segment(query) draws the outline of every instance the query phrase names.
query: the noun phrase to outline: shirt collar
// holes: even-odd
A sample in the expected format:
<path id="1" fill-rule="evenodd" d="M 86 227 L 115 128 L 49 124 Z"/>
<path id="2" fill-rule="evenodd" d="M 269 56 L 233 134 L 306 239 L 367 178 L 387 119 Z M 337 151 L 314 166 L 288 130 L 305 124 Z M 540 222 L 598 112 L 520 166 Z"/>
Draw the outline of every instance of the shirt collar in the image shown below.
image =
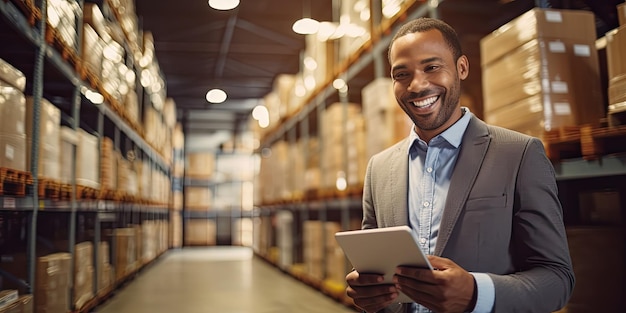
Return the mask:
<path id="1" fill-rule="evenodd" d="M 470 112 L 469 108 L 465 107 L 461 107 L 463 114 L 461 118 L 455 123 L 443 132 L 432 139 L 440 137 L 442 138 L 455 148 L 457 148 L 461 145 L 462 138 L 471 118 L 472 113 Z M 409 140 L 410 140 L 409 149 L 408 153 L 410 153 L 412 147 L 420 141 L 421 139 L 415 131 L 415 125 L 412 126 L 410 131 Z"/>

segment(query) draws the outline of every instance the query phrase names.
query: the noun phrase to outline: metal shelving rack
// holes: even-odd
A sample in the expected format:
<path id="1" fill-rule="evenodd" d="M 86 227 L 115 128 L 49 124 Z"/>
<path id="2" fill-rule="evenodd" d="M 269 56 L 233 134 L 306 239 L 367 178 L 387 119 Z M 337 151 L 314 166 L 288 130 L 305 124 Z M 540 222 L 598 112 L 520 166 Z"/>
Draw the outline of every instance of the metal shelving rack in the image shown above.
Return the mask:
<path id="1" fill-rule="evenodd" d="M 71 199 L 62 201 L 38 198 L 38 150 L 39 140 L 46 140 L 39 137 L 39 117 L 41 100 L 50 77 L 44 78 L 44 71 L 54 72 L 52 85 L 62 85 L 69 93 L 66 98 L 71 116 L 63 118 L 74 131 L 82 127 L 81 114 L 85 109 L 96 110 L 98 116 L 95 132 L 100 141 L 105 131 L 104 120 L 106 119 L 114 125 L 115 145 L 119 150 L 119 138 L 123 135 L 133 148 L 141 152 L 144 158 L 149 160 L 152 168 L 156 169 L 169 176 L 170 165 L 144 139 L 106 104 L 92 104 L 82 96 L 81 89 L 88 84 L 80 79 L 76 71 L 55 47 L 46 42 L 47 0 L 36 1 L 36 5 L 42 15 L 32 27 L 26 15 L 12 1 L 0 1 L 0 34 L 18 42 L 4 43 L 0 57 L 8 56 L 19 58 L 23 52 L 33 53 L 34 61 L 22 61 L 23 68 L 18 64 L 12 64 L 33 80 L 31 85 L 25 92 L 32 92 L 34 103 L 33 137 L 31 147 L 32 155 L 30 172 L 33 178 L 32 192 L 23 197 L 11 196 L 0 196 L 0 214 L 10 214 L 14 212 L 28 215 L 27 235 L 25 239 L 27 246 L 27 277 L 17 277 L 0 269 L 0 275 L 21 285 L 27 293 L 32 293 L 35 285 L 36 245 L 46 238 L 38 238 L 38 218 L 40 214 L 53 214 L 66 217 L 69 226 L 67 250 L 73 257 L 77 234 L 77 219 L 88 219 L 93 221 L 94 260 L 100 259 L 98 246 L 101 239 L 102 223 L 124 226 L 128 223 L 149 220 L 168 220 L 168 207 L 164 205 L 135 204 L 104 200 L 76 200 L 76 181 L 72 185 Z M 87 311 L 98 302 L 98 262 L 94 262 L 93 292 L 94 298 L 91 303 L 80 308 L 74 308 L 73 293 L 69 302 L 73 311 Z M 83 0 L 75 0 L 81 9 L 76 17 L 78 22 L 76 44 L 81 43 Z M 112 240 L 111 249 L 111 260 L 115 260 L 115 240 Z M 74 146 L 71 158 L 76 166 L 76 146 Z M 79 55 L 80 49 L 76 47 L 71 47 Z M 73 281 L 74 270 L 69 272 Z M 33 63 L 32 69 L 26 64 Z"/>

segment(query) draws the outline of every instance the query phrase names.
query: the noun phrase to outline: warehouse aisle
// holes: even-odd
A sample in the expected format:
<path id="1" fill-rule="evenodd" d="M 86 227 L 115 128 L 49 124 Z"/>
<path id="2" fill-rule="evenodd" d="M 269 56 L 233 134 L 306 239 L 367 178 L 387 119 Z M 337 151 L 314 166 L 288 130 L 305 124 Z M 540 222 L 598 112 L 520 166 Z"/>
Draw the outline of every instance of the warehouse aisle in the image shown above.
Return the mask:
<path id="1" fill-rule="evenodd" d="M 205 313 L 211 312 L 228 313 L 264 313 L 305 312 L 317 313 L 340 312 L 353 312 L 355 311 L 337 302 L 275 268 L 264 261 L 254 257 L 250 249 L 241 247 L 211 247 L 209 248 L 191 248 L 168 252 L 153 266 L 144 271 L 135 279 L 105 303 L 97 308 L 93 312 L 104 313 Z"/>

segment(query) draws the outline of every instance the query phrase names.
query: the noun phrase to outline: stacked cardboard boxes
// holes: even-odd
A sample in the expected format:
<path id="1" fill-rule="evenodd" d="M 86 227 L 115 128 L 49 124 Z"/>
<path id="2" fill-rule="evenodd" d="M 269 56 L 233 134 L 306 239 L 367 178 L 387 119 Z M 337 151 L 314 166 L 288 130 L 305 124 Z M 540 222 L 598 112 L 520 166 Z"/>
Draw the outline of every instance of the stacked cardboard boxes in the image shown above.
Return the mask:
<path id="1" fill-rule="evenodd" d="M 60 151 L 60 110 L 54 105 L 44 98 L 40 101 L 38 155 L 38 177 L 50 179 L 58 181 L 60 177 L 60 168 L 59 164 L 61 156 Z M 27 150 L 27 167 L 31 168 L 33 129 L 34 114 L 33 109 L 34 99 L 31 97 L 26 97 L 26 112 L 25 117 Z"/>
<path id="2" fill-rule="evenodd" d="M 118 228 L 113 231 L 113 238 L 114 236 L 116 250 L 114 263 L 116 283 L 122 280 L 132 273 L 136 268 L 137 257 L 135 235 L 135 230 L 132 228 Z"/>
<path id="3" fill-rule="evenodd" d="M 187 219 L 186 222 L 185 241 L 186 245 L 197 245 L 201 246 L 214 245 L 216 244 L 216 225 L 214 220 L 206 219 Z"/>
<path id="4" fill-rule="evenodd" d="M 98 189 L 100 188 L 100 183 L 99 176 L 100 172 L 99 161 L 99 151 L 98 137 L 87 132 L 82 129 L 78 129 L 77 132 L 78 138 L 76 154 L 76 181 L 77 185 Z"/>
<path id="5" fill-rule="evenodd" d="M 72 156 L 74 150 L 78 144 L 78 136 L 76 131 L 66 126 L 61 126 L 60 131 L 60 159 L 59 163 L 60 169 L 59 178 L 61 183 L 66 184 L 72 184 L 74 181 L 73 173 L 74 165 L 72 158 L 66 156 Z"/>
<path id="6" fill-rule="evenodd" d="M 369 160 L 374 154 L 379 152 L 399 141 L 408 135 L 413 124 L 397 103 L 393 90 L 393 81 L 389 78 L 382 77 L 376 79 L 364 87 L 362 90 L 363 112 L 366 125 L 366 158 Z"/>
<path id="7" fill-rule="evenodd" d="M 97 270 L 98 268 L 97 279 L 98 283 L 96 295 L 101 296 L 107 294 L 111 289 L 113 285 L 114 281 L 114 273 L 113 268 L 110 262 L 110 244 L 106 241 L 101 241 L 98 248 L 98 259 Z"/>
<path id="8" fill-rule="evenodd" d="M 602 101 L 597 51 L 595 47 L 596 33 L 595 21 L 593 13 L 580 10 L 559 10 L 535 8 L 516 18 L 480 40 L 485 120 L 489 123 L 520 131 L 541 138 L 545 131 L 556 130 L 562 127 L 588 124 L 597 125 L 606 114 Z"/>
<path id="9" fill-rule="evenodd" d="M 352 103 L 333 103 L 324 111 L 321 134 L 323 138 L 323 142 L 321 159 L 322 183 L 322 189 L 344 189 L 349 186 L 357 186 L 362 185 L 367 164 L 367 160 L 365 156 L 365 124 L 360 105 Z"/>
<path id="10" fill-rule="evenodd" d="M 35 302 L 35 312 L 50 313 L 64 313 L 68 311 L 70 307 L 69 303 L 70 287 L 71 255 L 68 253 L 56 253 L 37 258 L 36 283 L 34 296 Z"/>
<path id="11" fill-rule="evenodd" d="M 102 190 L 109 191 L 113 191 L 117 190 L 117 176 L 118 172 L 117 167 L 117 152 L 114 148 L 113 141 L 108 137 L 103 137 L 101 141 L 101 147 L 100 154 L 101 158 L 100 163 L 101 186 Z"/>
<path id="12" fill-rule="evenodd" d="M 26 156 L 26 151 L 25 114 L 25 97 L 23 93 L 26 81 L 22 73 L 6 62 L 0 59 L 0 96 L 5 100 L 0 103 L 0 114 L 3 118 L 3 122 L 0 126 L 0 167 L 4 167 L 22 171 L 27 171 Z"/>
<path id="13" fill-rule="evenodd" d="M 78 309 L 82 308 L 86 303 L 94 297 L 93 284 L 94 275 L 93 258 L 93 244 L 87 241 L 86 242 L 82 242 L 75 245 L 74 260 L 74 278 L 73 291 L 74 307 Z"/>
<path id="14" fill-rule="evenodd" d="M 608 32 L 605 37 L 607 41 L 606 51 L 607 55 L 608 89 L 608 102 L 609 122 L 611 125 L 618 124 L 616 120 L 611 117 L 613 113 L 623 112 L 626 108 L 626 17 L 626 5 L 622 4 L 617 7 L 620 18 L 620 27 Z"/>

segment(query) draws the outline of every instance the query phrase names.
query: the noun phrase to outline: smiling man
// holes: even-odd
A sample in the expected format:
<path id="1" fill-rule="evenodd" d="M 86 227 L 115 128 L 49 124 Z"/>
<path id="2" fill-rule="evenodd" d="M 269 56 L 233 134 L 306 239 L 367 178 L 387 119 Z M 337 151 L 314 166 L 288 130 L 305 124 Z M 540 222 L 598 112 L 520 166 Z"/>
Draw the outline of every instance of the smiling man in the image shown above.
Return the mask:
<path id="1" fill-rule="evenodd" d="M 455 31 L 440 19 L 421 18 L 405 24 L 392 39 L 389 54 L 395 96 L 399 105 L 415 124 L 406 139 L 372 157 L 368 164 L 363 193 L 363 229 L 409 225 L 416 240 L 436 270 L 398 266 L 392 285 L 379 284 L 384 278 L 376 274 L 353 271 L 347 275 L 347 293 L 359 307 L 369 312 L 553 312 L 565 306 L 575 285 L 553 166 L 547 158 L 542 144 L 537 138 L 485 124 L 460 103 L 461 83 L 469 74 L 469 61 L 463 53 Z M 415 303 L 395 303 L 399 291 L 407 294 Z"/>

